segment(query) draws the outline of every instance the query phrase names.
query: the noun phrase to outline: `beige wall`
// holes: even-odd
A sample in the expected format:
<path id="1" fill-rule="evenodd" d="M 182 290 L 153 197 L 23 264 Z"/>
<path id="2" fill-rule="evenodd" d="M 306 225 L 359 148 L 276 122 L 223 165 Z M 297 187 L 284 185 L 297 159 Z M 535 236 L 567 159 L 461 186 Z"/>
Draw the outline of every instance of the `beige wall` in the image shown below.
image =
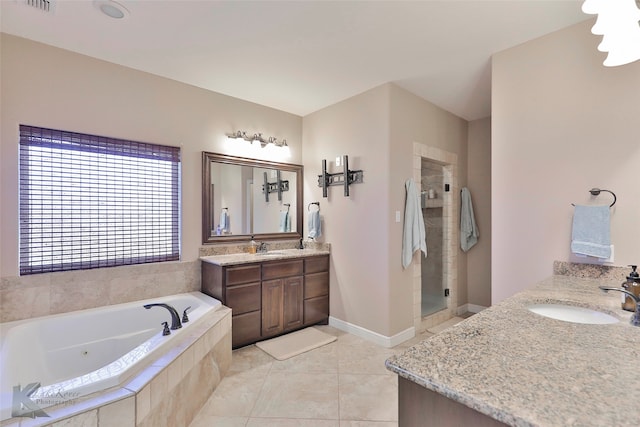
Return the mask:
<path id="1" fill-rule="evenodd" d="M 330 304 L 331 316 L 386 336 L 391 334 L 389 275 L 389 230 L 392 219 L 389 207 L 389 178 L 390 174 L 389 155 L 389 108 L 390 86 L 384 85 L 316 112 L 303 118 L 303 138 L 304 142 L 303 161 L 305 168 L 304 191 L 305 204 L 316 201 L 320 202 L 323 231 L 320 241 L 331 243 L 331 277 Z M 335 158 L 342 155 L 349 155 L 349 169 L 356 170 L 363 169 L 364 183 L 350 185 L 350 197 L 344 197 L 342 186 L 328 187 L 328 198 L 322 198 L 322 190 L 317 184 L 317 178 L 321 171 L 322 160 L 327 159 L 328 172 L 333 173 L 343 170 L 335 167 Z M 305 238 L 308 233 L 305 216 Z"/>
<path id="2" fill-rule="evenodd" d="M 413 306 L 412 269 L 403 270 L 401 264 L 402 222 L 395 222 L 395 212 L 399 210 L 404 218 L 405 181 L 413 175 L 413 142 L 434 146 L 457 154 L 462 165 L 466 165 L 467 122 L 392 84 L 386 84 L 307 116 L 303 120 L 305 180 L 305 203 L 319 200 L 324 221 L 324 241 L 332 244 L 331 316 L 388 337 L 395 335 L 413 326 Z M 349 154 L 350 169 L 364 169 L 364 183 L 352 185 L 350 197 L 345 198 L 340 187 L 329 188 L 329 199 L 323 199 L 321 190 L 316 184 L 322 159 L 327 159 L 333 168 L 335 156 Z M 466 167 L 461 166 L 461 182 L 466 182 Z M 459 269 L 466 272 L 466 262 L 462 256 Z"/>
<path id="3" fill-rule="evenodd" d="M 491 118 L 486 118 L 469 122 L 468 133 L 468 182 L 467 186 L 472 196 L 472 202 L 476 221 L 480 234 L 477 244 L 467 253 L 467 287 L 460 292 L 467 292 L 465 300 L 470 304 L 486 307 L 491 306 L 491 155 Z"/>
<path id="4" fill-rule="evenodd" d="M 179 145 L 182 149 L 182 261 L 197 260 L 201 239 L 201 150 L 240 155 L 227 145 L 225 133 L 242 130 L 286 139 L 291 149 L 291 157 L 287 159 L 269 159 L 297 163 L 301 162 L 302 121 L 301 117 L 102 61 L 12 36 L 2 34 L 1 71 L 1 186 L 0 198 L 1 208 L 0 242 L 1 248 L 0 276 L 16 276 L 18 272 L 17 172 L 18 124 L 26 124 L 168 145 Z"/>
<path id="5" fill-rule="evenodd" d="M 580 260 L 570 256 L 570 241 L 573 210 L 571 204 L 609 204 L 612 198 L 605 192 L 592 201 L 588 191 L 592 187 L 610 189 L 618 195 L 618 202 L 612 210 L 611 236 L 615 249 L 615 265 L 622 266 L 640 262 L 638 243 L 640 239 L 639 215 L 640 207 L 638 168 L 640 161 L 640 145 L 638 141 L 638 105 L 640 98 L 640 62 L 608 69 L 602 65 L 605 54 L 596 51 L 601 38 L 590 33 L 592 19 L 497 54 L 493 57 L 492 122 L 492 299 L 494 303 L 552 274 L 553 260 Z"/>

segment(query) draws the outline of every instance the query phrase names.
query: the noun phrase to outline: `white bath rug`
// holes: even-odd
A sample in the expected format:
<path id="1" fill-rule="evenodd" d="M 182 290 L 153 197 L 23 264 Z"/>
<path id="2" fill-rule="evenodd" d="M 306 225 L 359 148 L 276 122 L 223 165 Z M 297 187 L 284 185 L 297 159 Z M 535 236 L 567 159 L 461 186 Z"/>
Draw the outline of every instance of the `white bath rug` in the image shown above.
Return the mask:
<path id="1" fill-rule="evenodd" d="M 466 320 L 460 317 L 454 317 L 450 319 L 431 328 L 427 329 L 427 331 L 428 331 L 435 334 L 440 332 L 450 327 L 451 327 L 464 320 Z"/>
<path id="2" fill-rule="evenodd" d="M 305 329 L 293 332 L 268 340 L 256 343 L 256 346 L 278 360 L 284 360 L 289 358 L 325 345 L 334 341 L 338 338 L 325 333 L 313 327 L 310 327 Z"/>

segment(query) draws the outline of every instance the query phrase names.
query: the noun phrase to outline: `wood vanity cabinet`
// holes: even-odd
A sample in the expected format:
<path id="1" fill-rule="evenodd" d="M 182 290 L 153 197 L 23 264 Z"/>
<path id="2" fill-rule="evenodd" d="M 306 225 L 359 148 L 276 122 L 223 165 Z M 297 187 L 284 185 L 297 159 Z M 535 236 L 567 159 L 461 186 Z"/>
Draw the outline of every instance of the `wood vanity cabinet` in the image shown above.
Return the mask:
<path id="1" fill-rule="evenodd" d="M 257 263 L 222 266 L 202 261 L 202 292 L 220 300 L 223 304 L 232 309 L 232 347 L 236 348 L 315 324 L 328 322 L 329 310 L 329 254 L 310 257 L 269 261 Z"/>

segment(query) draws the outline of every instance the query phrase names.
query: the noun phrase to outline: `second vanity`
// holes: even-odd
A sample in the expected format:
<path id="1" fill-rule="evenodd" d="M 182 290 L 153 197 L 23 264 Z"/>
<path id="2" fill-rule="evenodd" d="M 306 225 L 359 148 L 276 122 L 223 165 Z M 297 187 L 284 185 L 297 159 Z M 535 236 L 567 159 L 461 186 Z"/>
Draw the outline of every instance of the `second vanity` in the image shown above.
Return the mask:
<path id="1" fill-rule="evenodd" d="M 314 249 L 286 249 L 258 254 L 242 253 L 201 257 L 202 292 L 219 300 L 226 306 L 232 308 L 232 347 L 236 348 L 316 324 L 328 322 L 329 310 L 329 251 Z"/>
<path id="2" fill-rule="evenodd" d="M 640 386 L 640 328 L 629 324 L 631 313 L 620 310 L 620 293 L 604 294 L 598 286 L 618 286 L 618 281 L 556 275 L 499 303 L 387 360 L 387 368 L 399 375 L 399 426 L 543 426 L 547 427 L 586 426 L 637 426 L 640 419 L 640 410 L 633 397 Z M 598 311 L 618 320 L 612 324 L 586 324 L 563 321 L 535 314 L 530 308 L 542 304 L 564 304 Z"/>

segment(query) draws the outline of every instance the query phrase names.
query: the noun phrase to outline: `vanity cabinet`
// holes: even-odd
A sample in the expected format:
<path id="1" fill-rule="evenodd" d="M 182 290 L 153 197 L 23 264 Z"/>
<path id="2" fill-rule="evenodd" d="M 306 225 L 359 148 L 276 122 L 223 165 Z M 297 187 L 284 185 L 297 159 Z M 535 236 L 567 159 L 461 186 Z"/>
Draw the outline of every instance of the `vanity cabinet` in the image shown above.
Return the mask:
<path id="1" fill-rule="evenodd" d="M 268 261 L 246 264 L 219 265 L 202 261 L 202 292 L 219 300 L 226 306 L 232 308 L 232 347 L 236 348 L 319 323 L 327 324 L 329 313 L 329 255 L 316 255 L 308 257 Z"/>

